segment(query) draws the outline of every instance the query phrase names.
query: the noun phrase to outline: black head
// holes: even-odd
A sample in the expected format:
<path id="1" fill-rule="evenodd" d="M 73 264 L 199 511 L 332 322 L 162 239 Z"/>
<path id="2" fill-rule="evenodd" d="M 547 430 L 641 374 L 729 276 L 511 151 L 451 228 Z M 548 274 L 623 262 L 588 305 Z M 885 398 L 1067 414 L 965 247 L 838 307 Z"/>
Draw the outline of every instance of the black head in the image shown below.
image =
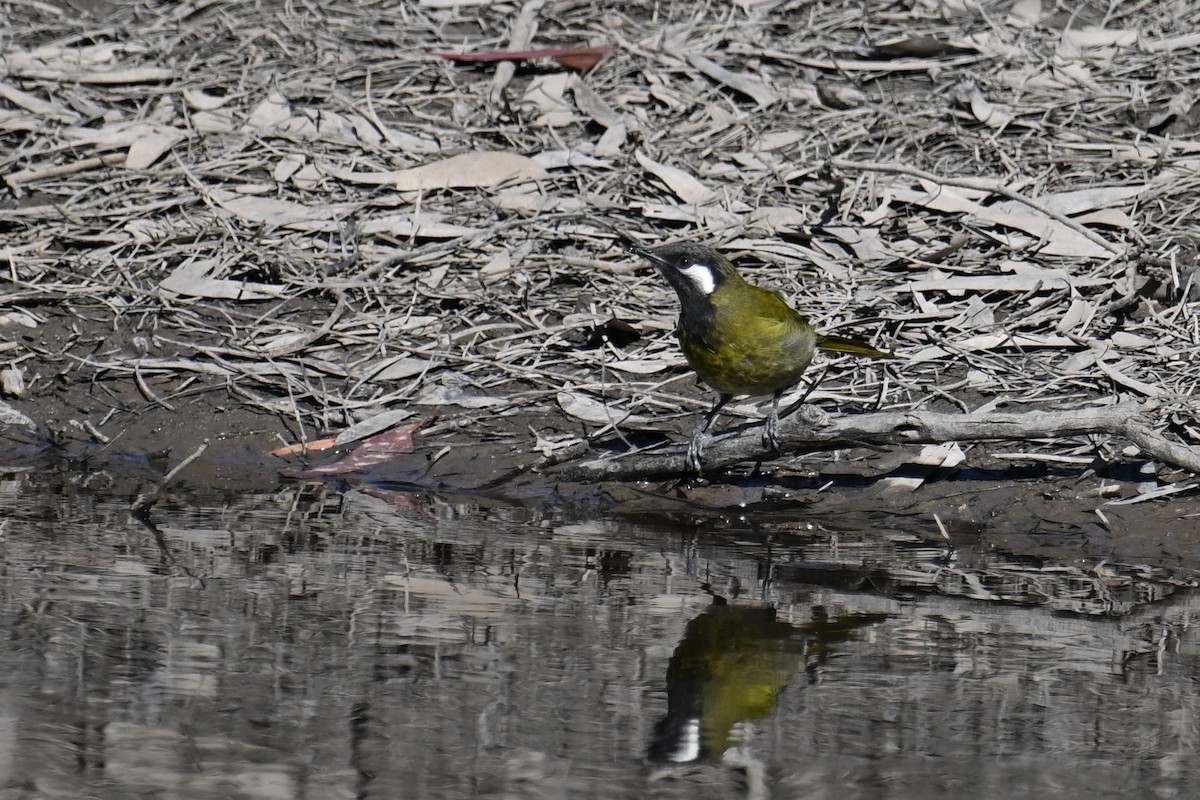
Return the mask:
<path id="1" fill-rule="evenodd" d="M 640 256 L 656 266 L 675 290 L 685 310 L 698 304 L 706 304 L 710 296 L 729 280 L 738 280 L 739 276 L 730 260 L 708 247 L 691 243 L 679 243 L 656 248 L 646 248 L 631 244 L 627 246 L 628 251 Z"/>

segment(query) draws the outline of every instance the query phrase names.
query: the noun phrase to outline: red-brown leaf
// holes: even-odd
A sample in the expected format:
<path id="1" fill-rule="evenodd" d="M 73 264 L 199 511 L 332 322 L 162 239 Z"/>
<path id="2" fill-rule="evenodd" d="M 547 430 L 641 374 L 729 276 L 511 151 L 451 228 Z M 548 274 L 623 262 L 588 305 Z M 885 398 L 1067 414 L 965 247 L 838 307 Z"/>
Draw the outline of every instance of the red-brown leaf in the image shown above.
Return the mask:
<path id="1" fill-rule="evenodd" d="M 413 433 L 430 422 L 437 416 L 433 415 L 407 425 L 388 430 L 364 440 L 360 446 L 334 463 L 307 469 L 288 472 L 294 477 L 305 479 L 312 478 L 341 476 L 360 472 L 373 467 L 393 461 L 398 456 L 412 453 L 414 450 Z"/>
<path id="2" fill-rule="evenodd" d="M 427 55 L 460 62 L 484 62 L 519 61 L 543 58 L 552 58 L 562 65 L 585 74 L 595 67 L 604 56 L 613 51 L 613 45 L 601 45 L 589 47 L 549 48 L 518 51 L 483 51 L 468 53 L 436 52 L 428 52 Z"/>

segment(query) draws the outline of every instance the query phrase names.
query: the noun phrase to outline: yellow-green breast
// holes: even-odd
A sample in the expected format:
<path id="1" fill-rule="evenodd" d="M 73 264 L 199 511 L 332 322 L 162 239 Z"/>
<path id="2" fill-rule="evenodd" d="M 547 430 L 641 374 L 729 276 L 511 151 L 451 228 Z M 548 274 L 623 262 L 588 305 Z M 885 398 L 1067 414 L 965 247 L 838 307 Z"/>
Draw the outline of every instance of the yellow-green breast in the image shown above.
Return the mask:
<path id="1" fill-rule="evenodd" d="M 682 317 L 678 331 L 679 342 L 689 364 L 703 381 L 721 393 L 736 395 L 767 395 L 797 383 L 814 356 L 817 337 L 811 325 L 777 294 L 735 277 L 708 297 L 712 305 L 712 317 L 702 326 L 689 326 Z M 700 327 L 699 336 L 687 330 Z"/>

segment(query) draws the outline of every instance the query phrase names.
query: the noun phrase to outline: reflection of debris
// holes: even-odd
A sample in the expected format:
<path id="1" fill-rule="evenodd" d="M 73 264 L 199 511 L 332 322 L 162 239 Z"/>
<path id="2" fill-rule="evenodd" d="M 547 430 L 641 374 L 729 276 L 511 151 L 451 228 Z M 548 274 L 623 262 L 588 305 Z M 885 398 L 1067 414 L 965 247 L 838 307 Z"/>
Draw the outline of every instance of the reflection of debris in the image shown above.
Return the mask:
<path id="1" fill-rule="evenodd" d="M 994 553 L 975 558 L 970 566 L 961 564 L 955 551 L 933 545 L 898 548 L 894 559 L 862 558 L 863 554 L 841 541 L 822 557 L 811 552 L 816 548 L 805 548 L 808 558 L 777 564 L 777 578 L 852 590 L 872 590 L 890 594 L 918 592 L 999 602 L 1044 606 L 1052 610 L 1091 615 L 1123 616 L 1141 605 L 1162 600 L 1181 588 L 1200 586 L 1198 580 L 1174 575 L 1166 570 L 1149 566 L 1100 562 L 1091 567 L 1050 564 Z"/>

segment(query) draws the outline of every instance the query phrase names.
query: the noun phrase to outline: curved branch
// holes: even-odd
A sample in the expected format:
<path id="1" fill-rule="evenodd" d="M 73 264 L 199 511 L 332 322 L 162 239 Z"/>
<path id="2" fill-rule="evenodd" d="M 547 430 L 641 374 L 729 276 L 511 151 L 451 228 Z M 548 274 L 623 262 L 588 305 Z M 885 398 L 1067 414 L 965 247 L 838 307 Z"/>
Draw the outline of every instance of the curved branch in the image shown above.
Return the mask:
<path id="1" fill-rule="evenodd" d="M 954 414 L 922 411 L 886 412 L 832 417 L 810 405 L 782 422 L 779 434 L 781 454 L 830 450 L 865 445 L 908 445 L 970 440 L 1031 440 L 1097 434 L 1121 436 L 1155 459 L 1200 475 L 1200 447 L 1172 443 L 1153 430 L 1143 418 L 1149 407 L 1136 403 L 1124 403 L 1112 406 L 1058 411 L 1028 411 L 1016 413 Z M 566 480 L 583 481 L 645 479 L 686 473 L 686 446 L 671 446 L 660 451 L 564 464 L 548 471 Z M 712 470 L 743 462 L 779 456 L 763 448 L 761 428 L 756 425 L 710 440 L 704 452 L 705 469 Z"/>

